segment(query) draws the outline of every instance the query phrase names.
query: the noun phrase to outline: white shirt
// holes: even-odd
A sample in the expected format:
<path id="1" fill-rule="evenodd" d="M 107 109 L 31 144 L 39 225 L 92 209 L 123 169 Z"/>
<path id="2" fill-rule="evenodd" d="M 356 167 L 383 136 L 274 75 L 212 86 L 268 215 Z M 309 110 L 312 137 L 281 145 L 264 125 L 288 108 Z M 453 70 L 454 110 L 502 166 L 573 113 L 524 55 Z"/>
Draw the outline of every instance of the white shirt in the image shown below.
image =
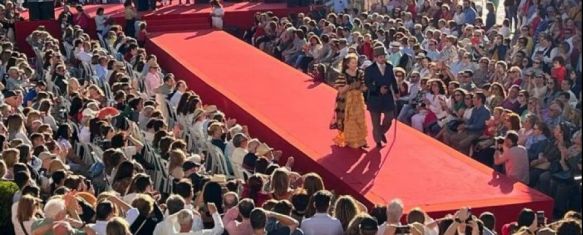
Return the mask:
<path id="1" fill-rule="evenodd" d="M 96 25 L 96 29 L 97 31 L 101 31 L 105 30 L 105 26 L 107 19 L 108 18 L 104 15 L 96 15 L 95 18 Z"/>
<path id="2" fill-rule="evenodd" d="M 386 222 L 385 222 L 381 225 L 380 225 L 376 234 L 377 235 L 384 235 L 386 228 L 390 225 Z M 399 224 L 390 224 L 392 225 L 401 226 L 400 222 Z"/>
<path id="3" fill-rule="evenodd" d="M 80 128 L 80 132 L 78 136 L 80 142 L 84 144 L 90 143 L 90 137 L 91 133 L 90 132 L 89 127 L 85 126 L 83 126 Z"/>
<path id="4" fill-rule="evenodd" d="M 96 235 L 106 235 L 106 229 L 108 222 L 108 221 L 97 220 L 95 224 L 89 224 L 88 227 L 89 227 L 95 231 Z M 125 220 L 129 223 L 127 224 L 133 224 L 139 215 L 139 211 L 135 208 L 132 208 L 126 212 Z"/>
<path id="5" fill-rule="evenodd" d="M 92 53 L 85 52 L 84 50 L 80 50 L 75 54 L 75 58 L 76 58 L 81 61 L 86 63 L 91 64 L 91 62 L 93 55 Z"/>
<path id="6" fill-rule="evenodd" d="M 231 156 L 231 161 L 233 165 L 235 171 L 234 173 L 237 178 L 244 179 L 242 172 L 243 166 L 243 162 L 245 155 L 249 152 L 245 149 L 241 148 L 235 148 Z"/>
<path id="7" fill-rule="evenodd" d="M 170 99 L 169 104 L 174 108 L 176 108 L 177 107 L 180 100 L 183 94 L 181 93 L 183 92 L 177 91 L 176 91 Z"/>
<path id="8" fill-rule="evenodd" d="M 165 214 L 165 217 L 163 221 L 157 224 L 152 235 L 180 234 L 213 235 L 220 235 L 224 232 L 224 227 L 221 219 L 218 213 L 212 215 L 214 222 L 215 226 L 212 230 L 208 229 L 206 230 L 202 229 L 203 227 L 202 221 L 200 217 L 195 215 L 192 227 L 190 233 L 179 233 L 180 227 L 177 220 L 177 213 L 170 215 Z M 185 209 L 192 209 L 192 205 L 185 205 Z"/>
<path id="9" fill-rule="evenodd" d="M 17 218 L 17 214 L 18 206 L 19 202 L 16 202 L 12 204 L 11 211 L 12 211 L 11 215 L 11 219 L 14 229 L 16 235 L 25 234 L 23 231 L 22 227 Z M 26 230 L 27 234 L 32 234 L 31 227 L 31 226 L 37 219 L 34 217 L 29 220 L 23 222 L 24 228 Z"/>
<path id="10" fill-rule="evenodd" d="M 316 213 L 313 217 L 303 220 L 301 224 L 301 229 L 303 230 L 305 235 L 343 235 L 344 232 L 341 224 L 339 220 L 327 214 L 323 213 Z"/>
<path id="11" fill-rule="evenodd" d="M 180 230 L 175 229 L 177 224 L 174 227 L 171 233 L 167 233 L 165 234 L 170 234 L 191 235 L 222 235 L 224 231 L 224 225 L 220 216 L 217 211 L 217 213 L 212 214 L 212 216 L 214 223 L 214 227 L 211 229 L 205 229 L 196 231 L 192 230 L 191 231 L 186 233 L 182 233 L 178 232 Z"/>

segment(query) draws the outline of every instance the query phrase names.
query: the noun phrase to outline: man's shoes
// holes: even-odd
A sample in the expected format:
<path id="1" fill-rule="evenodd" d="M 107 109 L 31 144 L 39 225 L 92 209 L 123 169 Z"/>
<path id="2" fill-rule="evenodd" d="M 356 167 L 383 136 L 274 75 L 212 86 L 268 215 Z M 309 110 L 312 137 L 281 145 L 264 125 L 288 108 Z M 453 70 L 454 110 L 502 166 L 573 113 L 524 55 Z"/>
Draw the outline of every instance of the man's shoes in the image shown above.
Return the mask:
<path id="1" fill-rule="evenodd" d="M 387 143 L 386 135 L 385 137 L 384 134 L 381 138 L 381 140 L 383 143 Z"/>
<path id="2" fill-rule="evenodd" d="M 376 148 L 378 149 L 382 149 L 383 147 L 382 143 L 381 142 L 377 142 L 379 143 L 376 143 Z"/>

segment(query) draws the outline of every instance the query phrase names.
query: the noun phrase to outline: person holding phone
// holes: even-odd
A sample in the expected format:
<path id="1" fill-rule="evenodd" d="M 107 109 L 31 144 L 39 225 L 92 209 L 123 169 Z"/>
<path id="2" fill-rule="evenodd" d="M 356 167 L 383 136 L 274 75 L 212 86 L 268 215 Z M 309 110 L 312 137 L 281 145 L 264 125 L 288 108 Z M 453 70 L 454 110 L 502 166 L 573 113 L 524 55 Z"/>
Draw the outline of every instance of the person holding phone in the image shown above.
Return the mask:
<path id="1" fill-rule="evenodd" d="M 523 183 L 528 185 L 529 181 L 529 160 L 527 151 L 524 146 L 518 145 L 519 135 L 514 131 L 508 131 L 504 137 L 497 137 L 496 140 L 494 162 L 495 165 L 504 165 L 506 175 L 518 180 Z"/>

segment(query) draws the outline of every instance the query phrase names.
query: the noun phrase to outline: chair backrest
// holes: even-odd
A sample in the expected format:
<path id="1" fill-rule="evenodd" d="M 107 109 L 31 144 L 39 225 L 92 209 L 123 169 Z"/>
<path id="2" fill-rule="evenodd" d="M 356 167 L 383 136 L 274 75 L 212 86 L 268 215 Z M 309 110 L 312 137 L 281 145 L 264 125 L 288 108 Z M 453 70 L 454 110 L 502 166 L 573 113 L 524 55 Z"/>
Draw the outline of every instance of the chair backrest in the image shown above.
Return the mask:
<path id="1" fill-rule="evenodd" d="M 212 163 L 209 170 L 214 174 L 223 174 L 227 176 L 232 176 L 229 171 L 228 168 L 225 157 L 221 149 L 214 145 L 210 142 L 207 142 L 207 145 L 208 153 L 211 159 Z"/>

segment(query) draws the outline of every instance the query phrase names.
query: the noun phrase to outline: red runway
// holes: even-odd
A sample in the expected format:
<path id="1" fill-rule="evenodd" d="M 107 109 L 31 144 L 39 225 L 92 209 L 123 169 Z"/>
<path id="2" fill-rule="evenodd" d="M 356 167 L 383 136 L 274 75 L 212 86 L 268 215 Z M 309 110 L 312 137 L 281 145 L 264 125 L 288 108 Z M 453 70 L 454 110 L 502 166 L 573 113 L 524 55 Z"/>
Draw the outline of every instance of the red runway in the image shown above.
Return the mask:
<path id="1" fill-rule="evenodd" d="M 520 209 L 527 207 L 551 213 L 553 204 L 550 198 L 522 184 L 500 175 L 452 149 L 402 124 L 397 125 L 397 140 L 393 136 L 393 128 L 388 133 L 389 145 L 380 151 L 372 150 L 368 153 L 330 146 L 335 132 L 328 129 L 336 92 L 325 84 L 313 84 L 309 77 L 245 43 L 223 32 L 217 31 L 200 31 L 195 32 L 169 33 L 153 36 L 147 44 L 148 51 L 157 55 L 162 66 L 182 79 L 207 102 L 216 104 L 230 116 L 249 126 L 252 135 L 262 139 L 296 158 L 296 168 L 303 172 L 315 171 L 322 175 L 329 186 L 338 192 L 351 194 L 369 205 L 384 204 L 396 197 L 403 199 L 407 209 L 419 206 L 436 216 L 440 216 L 464 206 L 471 206 L 476 214 L 487 209 L 497 214 L 500 224 L 515 219 Z M 368 139 L 370 145 L 374 145 L 371 135 Z"/>

